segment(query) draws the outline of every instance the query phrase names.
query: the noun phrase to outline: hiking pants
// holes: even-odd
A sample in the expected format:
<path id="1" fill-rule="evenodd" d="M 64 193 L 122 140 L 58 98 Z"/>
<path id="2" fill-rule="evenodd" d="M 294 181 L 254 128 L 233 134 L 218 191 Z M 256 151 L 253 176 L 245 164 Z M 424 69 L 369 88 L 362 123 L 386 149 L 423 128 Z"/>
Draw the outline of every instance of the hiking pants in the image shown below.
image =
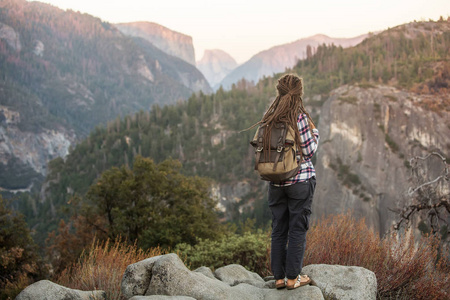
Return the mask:
<path id="1" fill-rule="evenodd" d="M 285 278 L 294 279 L 299 275 L 302 269 L 303 259 L 306 243 L 306 233 L 309 227 L 309 222 L 311 211 L 311 207 L 316 183 L 315 176 L 306 181 L 283 187 L 279 187 L 269 184 L 268 199 L 270 209 L 272 213 L 271 255 L 271 266 L 273 275 L 276 280 Z"/>

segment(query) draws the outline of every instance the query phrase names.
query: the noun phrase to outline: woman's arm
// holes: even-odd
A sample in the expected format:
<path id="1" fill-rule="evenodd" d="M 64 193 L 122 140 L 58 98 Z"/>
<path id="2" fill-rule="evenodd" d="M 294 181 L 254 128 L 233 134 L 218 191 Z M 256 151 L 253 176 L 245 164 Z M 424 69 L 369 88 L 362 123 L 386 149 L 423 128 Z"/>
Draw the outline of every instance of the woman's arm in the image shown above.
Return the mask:
<path id="1" fill-rule="evenodd" d="M 306 114 L 300 114 L 298 118 L 297 123 L 299 129 L 301 144 L 300 146 L 302 151 L 303 157 L 306 159 L 311 159 L 317 149 L 319 140 L 320 139 L 319 132 L 317 128 L 311 128 L 308 121 Z"/>

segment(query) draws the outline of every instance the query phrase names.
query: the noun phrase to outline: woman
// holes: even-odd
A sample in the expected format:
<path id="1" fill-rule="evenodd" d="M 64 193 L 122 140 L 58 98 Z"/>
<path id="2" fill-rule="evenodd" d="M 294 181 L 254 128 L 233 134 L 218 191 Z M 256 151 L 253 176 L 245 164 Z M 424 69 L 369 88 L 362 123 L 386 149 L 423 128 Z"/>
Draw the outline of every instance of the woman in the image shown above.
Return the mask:
<path id="1" fill-rule="evenodd" d="M 272 213 L 271 258 L 271 264 L 272 272 L 276 281 L 276 287 L 279 289 L 283 288 L 294 289 L 310 283 L 311 279 L 306 275 L 300 275 L 306 243 L 306 233 L 309 227 L 309 222 L 312 201 L 316 183 L 315 176 L 315 170 L 311 160 L 317 148 L 319 138 L 319 134 L 311 118 L 304 108 L 302 99 L 303 91 L 302 79 L 292 73 L 279 78 L 277 86 L 278 95 L 265 114 L 260 123 L 267 123 L 267 129 L 279 122 L 287 122 L 293 128 L 299 128 L 295 133 L 295 140 L 301 151 L 297 151 L 297 160 L 301 165 L 300 169 L 296 175 L 280 183 L 270 182 L 268 194 L 269 207 Z"/>

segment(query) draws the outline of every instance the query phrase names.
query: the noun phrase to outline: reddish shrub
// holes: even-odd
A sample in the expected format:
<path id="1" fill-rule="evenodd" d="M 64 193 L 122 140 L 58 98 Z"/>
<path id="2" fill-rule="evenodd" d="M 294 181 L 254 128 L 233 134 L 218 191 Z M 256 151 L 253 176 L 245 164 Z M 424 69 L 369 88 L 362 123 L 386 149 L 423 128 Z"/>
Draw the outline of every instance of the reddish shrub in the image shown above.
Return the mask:
<path id="1" fill-rule="evenodd" d="M 56 281 L 57 283 L 70 288 L 84 290 L 104 290 L 107 295 L 107 299 L 122 299 L 121 289 L 121 283 L 122 277 L 128 265 L 145 259 L 151 257 L 163 254 L 163 251 L 159 248 L 154 248 L 144 251 L 136 246 L 136 244 L 128 245 L 119 238 L 113 243 L 109 241 L 100 243 L 95 240 L 89 250 L 83 253 L 80 258 L 79 262 L 61 272 Z"/>
<path id="2" fill-rule="evenodd" d="M 376 273 L 378 288 L 378 296 L 382 299 L 444 299 L 450 296 L 449 262 L 442 258 L 438 260 L 439 239 L 432 237 L 423 237 L 417 242 L 411 233 L 400 236 L 393 234 L 382 239 L 365 225 L 364 219 L 357 221 L 348 213 L 337 215 L 332 215 L 318 221 L 307 234 L 307 246 L 304 264 L 334 264 L 364 267 Z"/>

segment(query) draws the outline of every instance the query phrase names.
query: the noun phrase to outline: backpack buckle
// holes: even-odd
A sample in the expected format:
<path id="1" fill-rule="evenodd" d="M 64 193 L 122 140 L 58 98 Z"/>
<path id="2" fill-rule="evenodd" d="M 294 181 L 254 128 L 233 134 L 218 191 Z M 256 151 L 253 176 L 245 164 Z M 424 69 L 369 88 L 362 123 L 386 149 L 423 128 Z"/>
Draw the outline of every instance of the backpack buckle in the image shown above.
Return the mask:
<path id="1" fill-rule="evenodd" d="M 255 150 L 258 152 L 262 152 L 263 148 L 262 146 L 259 147 Z"/>
<path id="2" fill-rule="evenodd" d="M 284 147 L 283 146 L 279 146 L 278 145 L 277 152 L 281 153 Z"/>

